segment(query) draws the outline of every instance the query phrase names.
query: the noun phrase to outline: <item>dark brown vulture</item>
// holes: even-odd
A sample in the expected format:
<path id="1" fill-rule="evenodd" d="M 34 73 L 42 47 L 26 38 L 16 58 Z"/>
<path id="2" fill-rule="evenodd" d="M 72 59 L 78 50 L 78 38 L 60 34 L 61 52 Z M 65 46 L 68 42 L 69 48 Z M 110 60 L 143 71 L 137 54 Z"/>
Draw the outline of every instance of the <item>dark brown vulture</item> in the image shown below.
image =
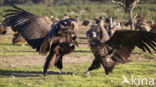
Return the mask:
<path id="1" fill-rule="evenodd" d="M 54 26 L 51 28 L 49 24 L 43 19 L 45 18 L 40 18 L 40 17 L 25 11 L 22 9 L 15 6 L 11 6 L 16 9 L 14 10 L 6 10 L 6 12 L 9 12 L 5 15 L 6 19 L 3 21 L 3 25 L 8 26 L 10 26 L 22 35 L 31 47 L 41 54 L 46 55 L 49 51 L 49 54 L 46 59 L 46 61 L 44 65 L 43 74 L 45 75 L 47 74 L 47 70 L 51 64 L 52 67 L 54 65 L 62 71 L 63 66 L 62 63 L 62 59 L 65 54 L 68 54 L 72 52 L 77 44 L 76 39 L 76 35 L 74 31 L 73 23 L 73 19 L 68 19 L 60 21 Z"/>
<path id="2" fill-rule="evenodd" d="M 85 19 L 82 24 L 83 26 L 87 26 L 91 24 L 91 21 L 86 19 Z"/>
<path id="3" fill-rule="evenodd" d="M 100 28 L 102 32 L 102 36 L 103 36 L 101 40 L 90 39 L 89 41 L 91 50 L 94 55 L 95 59 L 93 61 L 91 65 L 88 69 L 88 71 L 84 73 L 85 75 L 89 73 L 91 71 L 95 69 L 98 69 L 102 65 L 105 70 L 105 74 L 108 75 L 113 69 L 116 64 L 122 63 L 126 61 L 130 56 L 135 47 L 137 47 L 141 49 L 145 52 L 148 51 L 150 53 L 151 53 L 151 49 L 155 51 L 156 51 L 156 34 L 149 32 L 145 31 L 141 31 L 123 30 L 117 30 L 111 38 L 109 37 L 108 33 L 103 27 L 103 22 L 104 21 L 100 20 L 98 22 Z"/>
<path id="4" fill-rule="evenodd" d="M 7 32 L 7 31 L 1 23 L 0 26 L 0 36 L 2 34 L 6 34 Z"/>

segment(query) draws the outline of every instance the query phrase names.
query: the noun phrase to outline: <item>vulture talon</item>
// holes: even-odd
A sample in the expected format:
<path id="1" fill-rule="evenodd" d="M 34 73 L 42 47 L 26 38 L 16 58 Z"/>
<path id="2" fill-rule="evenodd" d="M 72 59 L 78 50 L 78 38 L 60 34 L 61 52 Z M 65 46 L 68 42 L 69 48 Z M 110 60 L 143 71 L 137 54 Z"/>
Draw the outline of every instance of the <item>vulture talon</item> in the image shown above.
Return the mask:
<path id="1" fill-rule="evenodd" d="M 110 75 L 106 75 L 106 78 L 110 77 L 108 76 Z"/>
<path id="2" fill-rule="evenodd" d="M 90 71 L 86 71 L 84 74 L 84 77 L 88 77 L 86 76 L 90 74 Z"/>
<path id="3" fill-rule="evenodd" d="M 61 69 L 59 73 L 59 74 L 63 74 L 63 70 Z"/>
<path id="4" fill-rule="evenodd" d="M 47 72 L 42 74 L 45 76 L 47 76 Z"/>

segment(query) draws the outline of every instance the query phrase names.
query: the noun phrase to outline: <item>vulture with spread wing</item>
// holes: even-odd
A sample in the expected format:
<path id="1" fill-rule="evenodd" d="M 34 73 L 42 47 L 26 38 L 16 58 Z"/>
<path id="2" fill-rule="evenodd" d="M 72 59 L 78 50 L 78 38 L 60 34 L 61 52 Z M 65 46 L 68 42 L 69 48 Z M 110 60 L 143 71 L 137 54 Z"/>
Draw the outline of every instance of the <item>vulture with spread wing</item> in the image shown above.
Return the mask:
<path id="1" fill-rule="evenodd" d="M 91 71 L 95 69 L 96 69 L 100 68 L 101 64 L 103 66 L 105 70 L 105 74 L 108 75 L 113 69 L 116 64 L 122 63 L 126 61 L 130 56 L 135 47 L 137 47 L 141 49 L 145 52 L 148 51 L 150 53 L 151 53 L 151 49 L 155 51 L 156 51 L 156 34 L 150 32 L 142 31 L 123 30 L 117 30 L 111 38 L 109 37 L 108 32 L 104 29 L 103 24 L 104 24 L 102 20 L 98 20 L 97 22 L 99 27 L 100 27 L 101 35 L 102 33 L 102 38 L 100 39 L 90 38 L 90 40 L 89 41 L 91 50 L 94 55 L 95 59 L 93 61 L 91 65 L 88 69 L 88 71 L 84 73 L 85 75 L 89 73 Z"/>
<path id="2" fill-rule="evenodd" d="M 47 74 L 47 70 L 51 64 L 52 67 L 54 65 L 62 71 L 63 66 L 62 63 L 62 59 L 65 54 L 68 54 L 72 52 L 77 44 L 76 37 L 76 35 L 74 31 L 74 26 L 73 24 L 74 20 L 72 19 L 68 19 L 60 21 L 55 25 L 51 28 L 44 18 L 40 18 L 40 17 L 35 15 L 15 6 L 11 6 L 16 9 L 14 10 L 6 10 L 6 12 L 9 12 L 5 15 L 6 19 L 3 21 L 3 25 L 6 26 L 10 26 L 22 35 L 31 47 L 41 54 L 46 55 L 49 51 L 49 55 L 48 55 L 45 63 L 43 72 L 45 76 Z"/>

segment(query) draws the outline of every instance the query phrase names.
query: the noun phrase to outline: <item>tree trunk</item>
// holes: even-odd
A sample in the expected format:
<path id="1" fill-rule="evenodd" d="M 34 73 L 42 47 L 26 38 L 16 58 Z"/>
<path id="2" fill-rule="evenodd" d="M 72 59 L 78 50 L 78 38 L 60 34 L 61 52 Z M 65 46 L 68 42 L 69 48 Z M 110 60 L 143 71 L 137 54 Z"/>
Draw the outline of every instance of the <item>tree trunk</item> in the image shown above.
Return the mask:
<path id="1" fill-rule="evenodd" d="M 129 14 L 130 22 L 131 27 L 130 25 L 131 29 L 130 27 L 131 30 L 135 30 L 135 25 L 134 27 L 135 22 L 134 24 L 133 12 L 134 11 L 130 10 Z"/>
<path id="2" fill-rule="evenodd" d="M 136 0 L 138 1 L 134 1 L 132 5 L 132 7 L 129 12 L 130 21 L 131 25 L 131 30 L 135 30 L 134 27 L 135 29 L 134 23 L 135 17 L 133 15 L 133 10 L 136 6 L 136 4 L 141 0 Z"/>

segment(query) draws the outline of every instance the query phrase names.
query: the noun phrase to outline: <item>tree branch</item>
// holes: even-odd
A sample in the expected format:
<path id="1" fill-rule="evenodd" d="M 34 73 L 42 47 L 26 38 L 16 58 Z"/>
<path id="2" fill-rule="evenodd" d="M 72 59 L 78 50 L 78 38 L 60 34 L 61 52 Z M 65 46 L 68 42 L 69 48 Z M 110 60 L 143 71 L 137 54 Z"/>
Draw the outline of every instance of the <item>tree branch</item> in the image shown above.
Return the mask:
<path id="1" fill-rule="evenodd" d="M 118 2 L 114 0 L 112 0 L 112 3 L 117 4 L 124 8 L 125 10 L 125 6 L 122 2 Z"/>
<path id="2" fill-rule="evenodd" d="M 130 10 L 132 11 L 135 7 L 137 3 L 137 1 L 136 1 L 132 4 L 132 8 Z"/>
<path id="3" fill-rule="evenodd" d="M 133 18 L 133 10 L 136 6 L 138 2 L 139 4 L 140 0 L 137 0 L 133 2 L 132 5 L 132 6 L 129 13 L 130 17 L 131 25 L 131 30 L 134 30 L 134 25 L 135 15 Z"/>

